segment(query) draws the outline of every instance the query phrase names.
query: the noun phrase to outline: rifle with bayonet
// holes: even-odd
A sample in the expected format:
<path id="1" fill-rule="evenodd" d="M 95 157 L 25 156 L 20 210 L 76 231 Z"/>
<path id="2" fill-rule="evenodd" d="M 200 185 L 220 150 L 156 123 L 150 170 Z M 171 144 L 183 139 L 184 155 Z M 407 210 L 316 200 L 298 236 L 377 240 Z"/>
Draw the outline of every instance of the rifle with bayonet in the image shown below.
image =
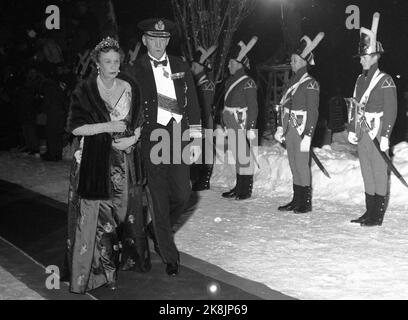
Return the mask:
<path id="1" fill-rule="evenodd" d="M 356 129 L 360 124 L 360 130 L 368 130 L 368 131 L 372 130 L 371 126 L 369 125 L 365 116 L 365 105 L 359 103 L 353 98 L 345 98 L 348 109 L 349 118 L 349 122 L 355 119 Z M 388 168 L 391 170 L 404 186 L 408 188 L 408 184 L 404 178 L 401 174 L 393 164 L 392 161 L 385 152 L 381 150 L 380 144 L 376 136 L 372 139 L 370 139 L 379 153 L 386 163 Z"/>

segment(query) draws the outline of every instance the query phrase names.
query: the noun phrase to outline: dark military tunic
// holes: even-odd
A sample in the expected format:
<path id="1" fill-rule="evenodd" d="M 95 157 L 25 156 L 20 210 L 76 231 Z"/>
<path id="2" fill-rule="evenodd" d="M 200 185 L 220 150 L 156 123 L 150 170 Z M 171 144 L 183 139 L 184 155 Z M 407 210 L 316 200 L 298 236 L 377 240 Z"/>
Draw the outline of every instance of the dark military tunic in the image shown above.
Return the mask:
<path id="1" fill-rule="evenodd" d="M 365 104 L 365 115 L 372 130 L 358 130 L 360 134 L 358 145 L 358 151 L 361 169 L 366 193 L 372 195 L 377 194 L 383 196 L 387 195 L 388 179 L 387 166 L 385 162 L 371 140 L 377 138 L 380 142 L 382 137 L 390 138 L 397 114 L 397 93 L 395 83 L 390 75 L 384 73 L 373 88 Z M 356 82 L 354 98 L 359 102 L 365 93 L 378 69 L 378 64 L 374 64 L 368 71 L 366 75 L 359 75 Z M 349 131 L 355 133 L 360 126 L 359 120 L 353 117 L 349 126 Z"/>
<path id="2" fill-rule="evenodd" d="M 215 84 L 208 76 L 203 70 L 196 76 L 197 92 L 201 108 L 201 112 L 202 126 L 204 128 L 213 129 L 212 106 L 213 106 L 215 91 Z"/>
<path id="3" fill-rule="evenodd" d="M 300 152 L 300 144 L 304 135 L 308 135 L 312 140 L 318 118 L 319 96 L 320 89 L 318 83 L 314 78 L 307 74 L 307 69 L 305 66 L 292 76 L 284 91 L 286 93 L 294 84 L 301 82 L 298 86 L 296 90 L 292 90 L 283 106 L 284 108 L 283 127 L 288 155 L 289 162 L 293 178 L 293 184 L 301 186 L 311 186 L 310 156 L 310 152 Z"/>
<path id="4" fill-rule="evenodd" d="M 193 183 L 204 183 L 208 184 L 211 177 L 213 161 L 213 135 L 214 123 L 212 111 L 214 101 L 215 89 L 215 85 L 204 70 L 198 74 L 195 77 L 197 88 L 197 93 L 201 109 L 202 128 L 204 129 L 202 143 L 202 153 L 199 159 L 191 167 L 191 178 Z"/>
<path id="5" fill-rule="evenodd" d="M 244 69 L 240 69 L 226 81 L 225 89 L 226 91 L 224 104 L 223 119 L 226 128 L 233 131 L 231 133 L 235 135 L 235 144 L 229 142 L 228 146 L 236 158 L 236 172 L 240 175 L 253 175 L 253 161 L 250 162 L 248 158 L 237 156 L 240 152 L 244 155 L 250 156 L 249 149 L 246 138 L 246 130 L 256 129 L 256 122 L 258 114 L 257 93 L 257 87 L 253 79 L 247 75 L 245 73 Z M 230 133 L 229 131 L 229 140 L 231 140 Z"/>

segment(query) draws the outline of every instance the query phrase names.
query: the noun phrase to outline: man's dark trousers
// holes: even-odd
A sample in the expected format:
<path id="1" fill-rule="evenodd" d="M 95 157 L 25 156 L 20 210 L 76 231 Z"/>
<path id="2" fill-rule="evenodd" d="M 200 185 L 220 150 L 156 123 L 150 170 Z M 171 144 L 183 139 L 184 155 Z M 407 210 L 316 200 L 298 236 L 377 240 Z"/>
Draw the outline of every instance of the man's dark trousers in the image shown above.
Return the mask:
<path id="1" fill-rule="evenodd" d="M 179 253 L 175 244 L 173 228 L 179 218 L 183 213 L 191 193 L 190 174 L 190 166 L 182 161 L 181 153 L 178 160 L 173 159 L 173 149 L 175 144 L 173 142 L 173 132 L 181 132 L 180 128 L 184 129 L 188 128 L 182 122 L 177 125 L 173 119 L 166 127 L 156 123 L 150 132 L 157 128 L 169 133 L 170 143 L 162 144 L 167 146 L 160 155 L 163 157 L 163 152 L 170 152 L 171 163 L 154 164 L 154 151 L 151 155 L 151 149 L 159 142 L 155 141 L 150 141 L 150 134 L 142 136 L 142 142 L 145 167 L 147 174 L 147 186 L 150 192 L 153 209 L 151 216 L 155 234 L 162 258 L 165 263 L 174 263 L 179 261 Z M 186 147 L 189 141 L 181 141 L 180 153 Z"/>

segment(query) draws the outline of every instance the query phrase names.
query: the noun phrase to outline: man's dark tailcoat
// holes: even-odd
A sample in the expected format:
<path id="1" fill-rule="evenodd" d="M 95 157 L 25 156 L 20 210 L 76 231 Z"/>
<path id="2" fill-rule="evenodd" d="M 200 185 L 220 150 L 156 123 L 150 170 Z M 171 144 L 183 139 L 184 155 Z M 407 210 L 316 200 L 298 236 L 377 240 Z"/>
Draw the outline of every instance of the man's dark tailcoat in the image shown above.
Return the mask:
<path id="1" fill-rule="evenodd" d="M 193 77 L 187 63 L 174 56 L 167 56 L 170 64 L 172 74 L 185 73 L 182 77 L 173 81 L 179 109 L 183 117 L 179 124 L 172 120 L 165 126 L 157 123 L 158 103 L 157 89 L 151 62 L 147 54 L 137 60 L 130 72 L 140 85 L 144 121 L 141 135 L 144 164 L 147 174 L 148 197 L 150 201 L 152 222 L 162 258 L 165 263 L 176 263 L 179 259 L 178 251 L 174 242 L 173 227 L 184 210 L 191 193 L 189 165 L 183 162 L 176 163 L 171 155 L 171 163 L 154 163 L 151 154 L 152 148 L 159 142 L 150 140 L 151 133 L 157 128 L 169 133 L 170 139 L 170 145 L 167 149 L 161 151 L 173 153 L 173 135 L 181 139 L 172 129 L 177 126 L 183 132 L 188 129 L 192 129 L 197 133 L 201 133 L 201 113 L 198 101 Z M 189 141 L 181 141 L 181 151 L 186 147 Z"/>

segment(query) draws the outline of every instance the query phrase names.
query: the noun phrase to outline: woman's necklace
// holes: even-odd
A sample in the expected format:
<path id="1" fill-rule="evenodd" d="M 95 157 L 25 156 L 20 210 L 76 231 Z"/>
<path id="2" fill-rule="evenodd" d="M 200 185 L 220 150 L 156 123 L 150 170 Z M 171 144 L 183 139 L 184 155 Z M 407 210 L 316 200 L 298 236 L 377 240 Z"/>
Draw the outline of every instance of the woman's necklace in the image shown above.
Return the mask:
<path id="1" fill-rule="evenodd" d="M 116 90 L 117 84 L 117 83 L 116 79 L 113 80 L 113 84 L 111 88 L 107 88 L 103 82 L 100 76 L 99 74 L 97 79 L 99 84 L 100 84 L 99 87 L 103 93 L 103 95 L 111 101 L 114 94 Z"/>

